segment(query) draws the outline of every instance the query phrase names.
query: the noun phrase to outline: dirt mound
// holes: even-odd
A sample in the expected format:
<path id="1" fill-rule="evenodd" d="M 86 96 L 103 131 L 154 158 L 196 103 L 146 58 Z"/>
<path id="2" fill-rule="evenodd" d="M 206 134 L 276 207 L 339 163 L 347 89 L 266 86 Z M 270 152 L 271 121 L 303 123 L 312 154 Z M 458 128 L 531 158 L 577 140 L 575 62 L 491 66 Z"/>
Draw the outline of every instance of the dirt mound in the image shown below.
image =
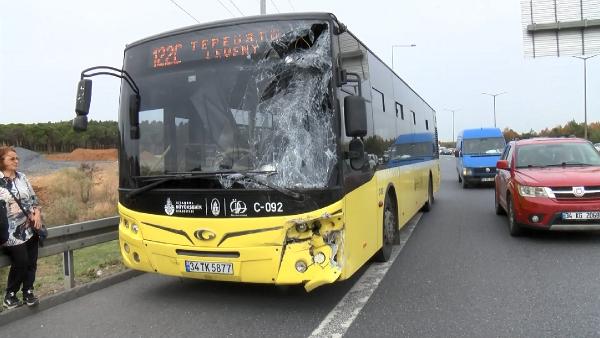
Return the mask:
<path id="1" fill-rule="evenodd" d="M 62 168 L 69 167 L 73 166 L 73 163 L 63 162 L 48 161 L 38 153 L 21 147 L 16 147 L 15 149 L 20 159 L 18 170 L 23 172 L 28 175 L 32 175 L 44 173 L 53 171 L 58 170 Z"/>
<path id="2" fill-rule="evenodd" d="M 117 149 L 90 149 L 78 148 L 69 153 L 55 154 L 47 155 L 46 159 L 50 160 L 59 161 L 116 161 L 118 157 Z"/>

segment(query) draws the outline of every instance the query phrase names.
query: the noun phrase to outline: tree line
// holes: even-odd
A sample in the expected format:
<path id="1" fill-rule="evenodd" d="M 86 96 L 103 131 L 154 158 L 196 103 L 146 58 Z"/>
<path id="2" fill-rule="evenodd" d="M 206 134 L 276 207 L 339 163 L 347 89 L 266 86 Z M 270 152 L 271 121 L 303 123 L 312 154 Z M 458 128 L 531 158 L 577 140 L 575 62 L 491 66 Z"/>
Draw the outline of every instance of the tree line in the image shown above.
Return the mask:
<path id="1" fill-rule="evenodd" d="M 0 124 L 0 145 L 8 145 L 25 148 L 38 152 L 44 152 L 48 153 L 59 152 L 70 152 L 77 148 L 89 148 L 96 149 L 117 148 L 119 141 L 118 124 L 114 121 L 96 121 L 90 120 L 88 126 L 87 132 L 75 132 L 72 127 L 72 122 L 68 121 L 26 124 Z"/>
<path id="2" fill-rule="evenodd" d="M 553 128 L 547 128 L 537 132 L 532 129 L 529 132 L 519 133 L 509 128 L 505 128 L 503 131 L 504 136 L 507 141 L 519 139 L 526 139 L 536 137 L 575 137 L 584 138 L 584 123 L 578 123 L 574 120 L 571 121 L 562 126 L 557 126 Z M 593 143 L 600 143 L 600 122 L 588 123 L 588 139 Z"/>
<path id="3" fill-rule="evenodd" d="M 70 121 L 27 124 L 0 124 L 0 145 L 8 145 L 26 148 L 38 152 L 70 152 L 76 148 L 86 148 L 101 149 L 118 147 L 119 137 L 117 121 L 98 121 L 90 120 L 87 132 L 75 132 Z M 573 136 L 583 138 L 584 134 L 584 124 L 572 120 L 564 125 L 544 129 L 538 132 L 531 130 L 527 132 L 519 133 L 508 127 L 504 129 L 503 133 L 506 140 L 525 139 L 535 137 L 568 137 Z M 600 122 L 588 123 L 588 139 L 594 143 L 600 143 Z M 440 142 L 443 146 L 454 147 L 454 142 Z"/>

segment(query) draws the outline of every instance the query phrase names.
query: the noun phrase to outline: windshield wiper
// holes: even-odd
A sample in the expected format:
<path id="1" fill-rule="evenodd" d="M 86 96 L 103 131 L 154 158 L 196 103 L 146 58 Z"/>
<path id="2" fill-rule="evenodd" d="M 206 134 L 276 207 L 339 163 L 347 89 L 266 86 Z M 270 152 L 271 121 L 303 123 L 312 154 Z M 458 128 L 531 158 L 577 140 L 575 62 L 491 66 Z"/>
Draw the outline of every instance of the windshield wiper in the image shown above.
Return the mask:
<path id="1" fill-rule="evenodd" d="M 498 153 L 475 153 L 473 154 L 465 154 L 475 157 L 481 157 L 498 156 L 502 154 Z"/>
<path id="2" fill-rule="evenodd" d="M 563 163 L 551 164 L 547 165 L 547 167 L 554 167 L 563 166 L 561 167 L 570 166 L 593 166 L 593 165 L 588 163 L 572 162 L 561 162 Z"/>
<path id="3" fill-rule="evenodd" d="M 162 184 L 170 181 L 174 181 L 207 177 L 213 177 L 219 174 L 228 173 L 223 171 L 219 172 L 208 172 L 192 171 L 190 172 L 179 172 L 167 173 L 162 175 L 152 176 L 139 176 L 133 177 L 143 182 L 152 182 L 148 184 L 136 189 L 132 190 L 127 194 L 126 198 L 131 198 L 142 193 L 153 189 Z"/>
<path id="4" fill-rule="evenodd" d="M 192 171 L 190 172 L 178 172 L 157 176 L 138 176 L 137 178 L 145 182 L 151 182 L 151 183 L 130 191 L 126 197 L 131 198 L 142 193 L 153 189 L 162 184 L 170 181 L 174 181 L 199 178 L 207 178 L 218 179 L 223 177 L 237 181 L 243 179 L 247 179 L 256 184 L 264 186 L 298 200 L 302 199 L 304 196 L 301 194 L 292 190 L 274 185 L 266 180 L 261 180 L 256 177 L 258 175 L 269 175 L 276 174 L 276 171 L 248 171 L 244 172 L 232 171 L 222 171 L 208 172 Z"/>
<path id="5" fill-rule="evenodd" d="M 515 168 L 543 168 L 547 166 L 545 165 L 540 165 L 529 164 L 525 165 L 518 166 Z"/>
<path id="6" fill-rule="evenodd" d="M 271 183 L 265 178 L 264 180 L 258 179 L 257 175 L 264 175 L 268 176 L 278 173 L 275 171 L 260 172 L 252 171 L 246 172 L 236 172 L 225 176 L 228 178 L 237 181 L 244 179 L 249 179 L 253 183 L 263 186 L 267 187 L 280 193 L 298 200 L 304 199 L 304 195 L 287 188 L 282 187 L 275 185 Z"/>
<path id="7" fill-rule="evenodd" d="M 126 198 L 130 199 L 131 198 L 144 192 L 151 190 L 160 185 L 169 181 L 181 180 L 200 177 L 205 175 L 194 175 L 185 173 L 177 173 L 175 174 L 170 174 L 158 176 L 138 177 L 137 178 L 141 179 L 146 182 L 151 181 L 152 182 L 139 188 L 132 190 L 127 194 Z"/>

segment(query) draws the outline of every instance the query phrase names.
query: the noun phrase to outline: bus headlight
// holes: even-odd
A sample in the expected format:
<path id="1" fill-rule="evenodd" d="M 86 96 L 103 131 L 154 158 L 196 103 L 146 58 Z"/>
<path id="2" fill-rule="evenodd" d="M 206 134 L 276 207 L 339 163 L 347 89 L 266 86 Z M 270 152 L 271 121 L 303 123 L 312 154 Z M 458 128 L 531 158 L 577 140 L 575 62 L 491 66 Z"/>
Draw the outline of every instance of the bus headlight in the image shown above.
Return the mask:
<path id="1" fill-rule="evenodd" d="M 295 226 L 297 232 L 302 233 L 308 230 L 308 224 L 306 223 L 297 223 Z"/>
<path id="2" fill-rule="evenodd" d="M 132 224 L 131 227 L 132 232 L 135 234 L 137 234 L 139 230 L 139 228 L 137 224 Z"/>
<path id="3" fill-rule="evenodd" d="M 324 253 L 320 252 L 317 253 L 317 254 L 313 256 L 313 262 L 317 264 L 321 264 L 324 263 L 326 258 Z"/>
<path id="4" fill-rule="evenodd" d="M 304 261 L 300 260 L 295 263 L 295 267 L 298 272 L 303 273 L 307 270 L 307 265 Z"/>

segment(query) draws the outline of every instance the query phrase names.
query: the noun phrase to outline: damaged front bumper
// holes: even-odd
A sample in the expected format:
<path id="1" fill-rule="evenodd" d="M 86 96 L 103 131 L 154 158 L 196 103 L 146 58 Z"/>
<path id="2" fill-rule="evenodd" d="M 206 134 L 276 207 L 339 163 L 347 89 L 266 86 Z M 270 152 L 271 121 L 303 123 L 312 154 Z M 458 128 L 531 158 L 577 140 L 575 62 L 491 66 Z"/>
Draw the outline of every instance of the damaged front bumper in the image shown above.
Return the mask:
<path id="1" fill-rule="evenodd" d="M 171 244 L 156 240 L 156 236 L 147 236 L 154 240 L 145 239 L 144 233 L 157 230 L 138 219 L 123 215 L 119 230 L 120 248 L 125 265 L 133 269 L 181 277 L 221 281 L 280 284 L 284 285 L 303 284 L 306 290 L 310 291 L 322 285 L 331 283 L 339 279 L 343 272 L 344 224 L 341 203 L 335 203 L 339 208 L 325 208 L 293 219 L 281 217 L 281 226 L 272 227 L 263 232 L 253 232 L 249 230 L 247 236 L 236 237 L 235 242 L 227 243 L 227 232 L 218 233 L 213 240 L 215 244 L 211 246 L 194 238 L 192 227 L 183 226 L 177 230 L 188 235 L 194 245 Z M 223 271 L 199 272 L 190 272 L 188 266 L 191 262 L 196 262 L 204 266 L 208 264 L 219 269 L 224 266 Z M 136 231 L 132 231 L 132 224 L 136 224 Z M 143 214 L 138 214 L 135 218 L 143 218 Z M 249 245 L 242 245 L 245 239 Z M 263 239 L 263 244 L 257 245 Z"/>

